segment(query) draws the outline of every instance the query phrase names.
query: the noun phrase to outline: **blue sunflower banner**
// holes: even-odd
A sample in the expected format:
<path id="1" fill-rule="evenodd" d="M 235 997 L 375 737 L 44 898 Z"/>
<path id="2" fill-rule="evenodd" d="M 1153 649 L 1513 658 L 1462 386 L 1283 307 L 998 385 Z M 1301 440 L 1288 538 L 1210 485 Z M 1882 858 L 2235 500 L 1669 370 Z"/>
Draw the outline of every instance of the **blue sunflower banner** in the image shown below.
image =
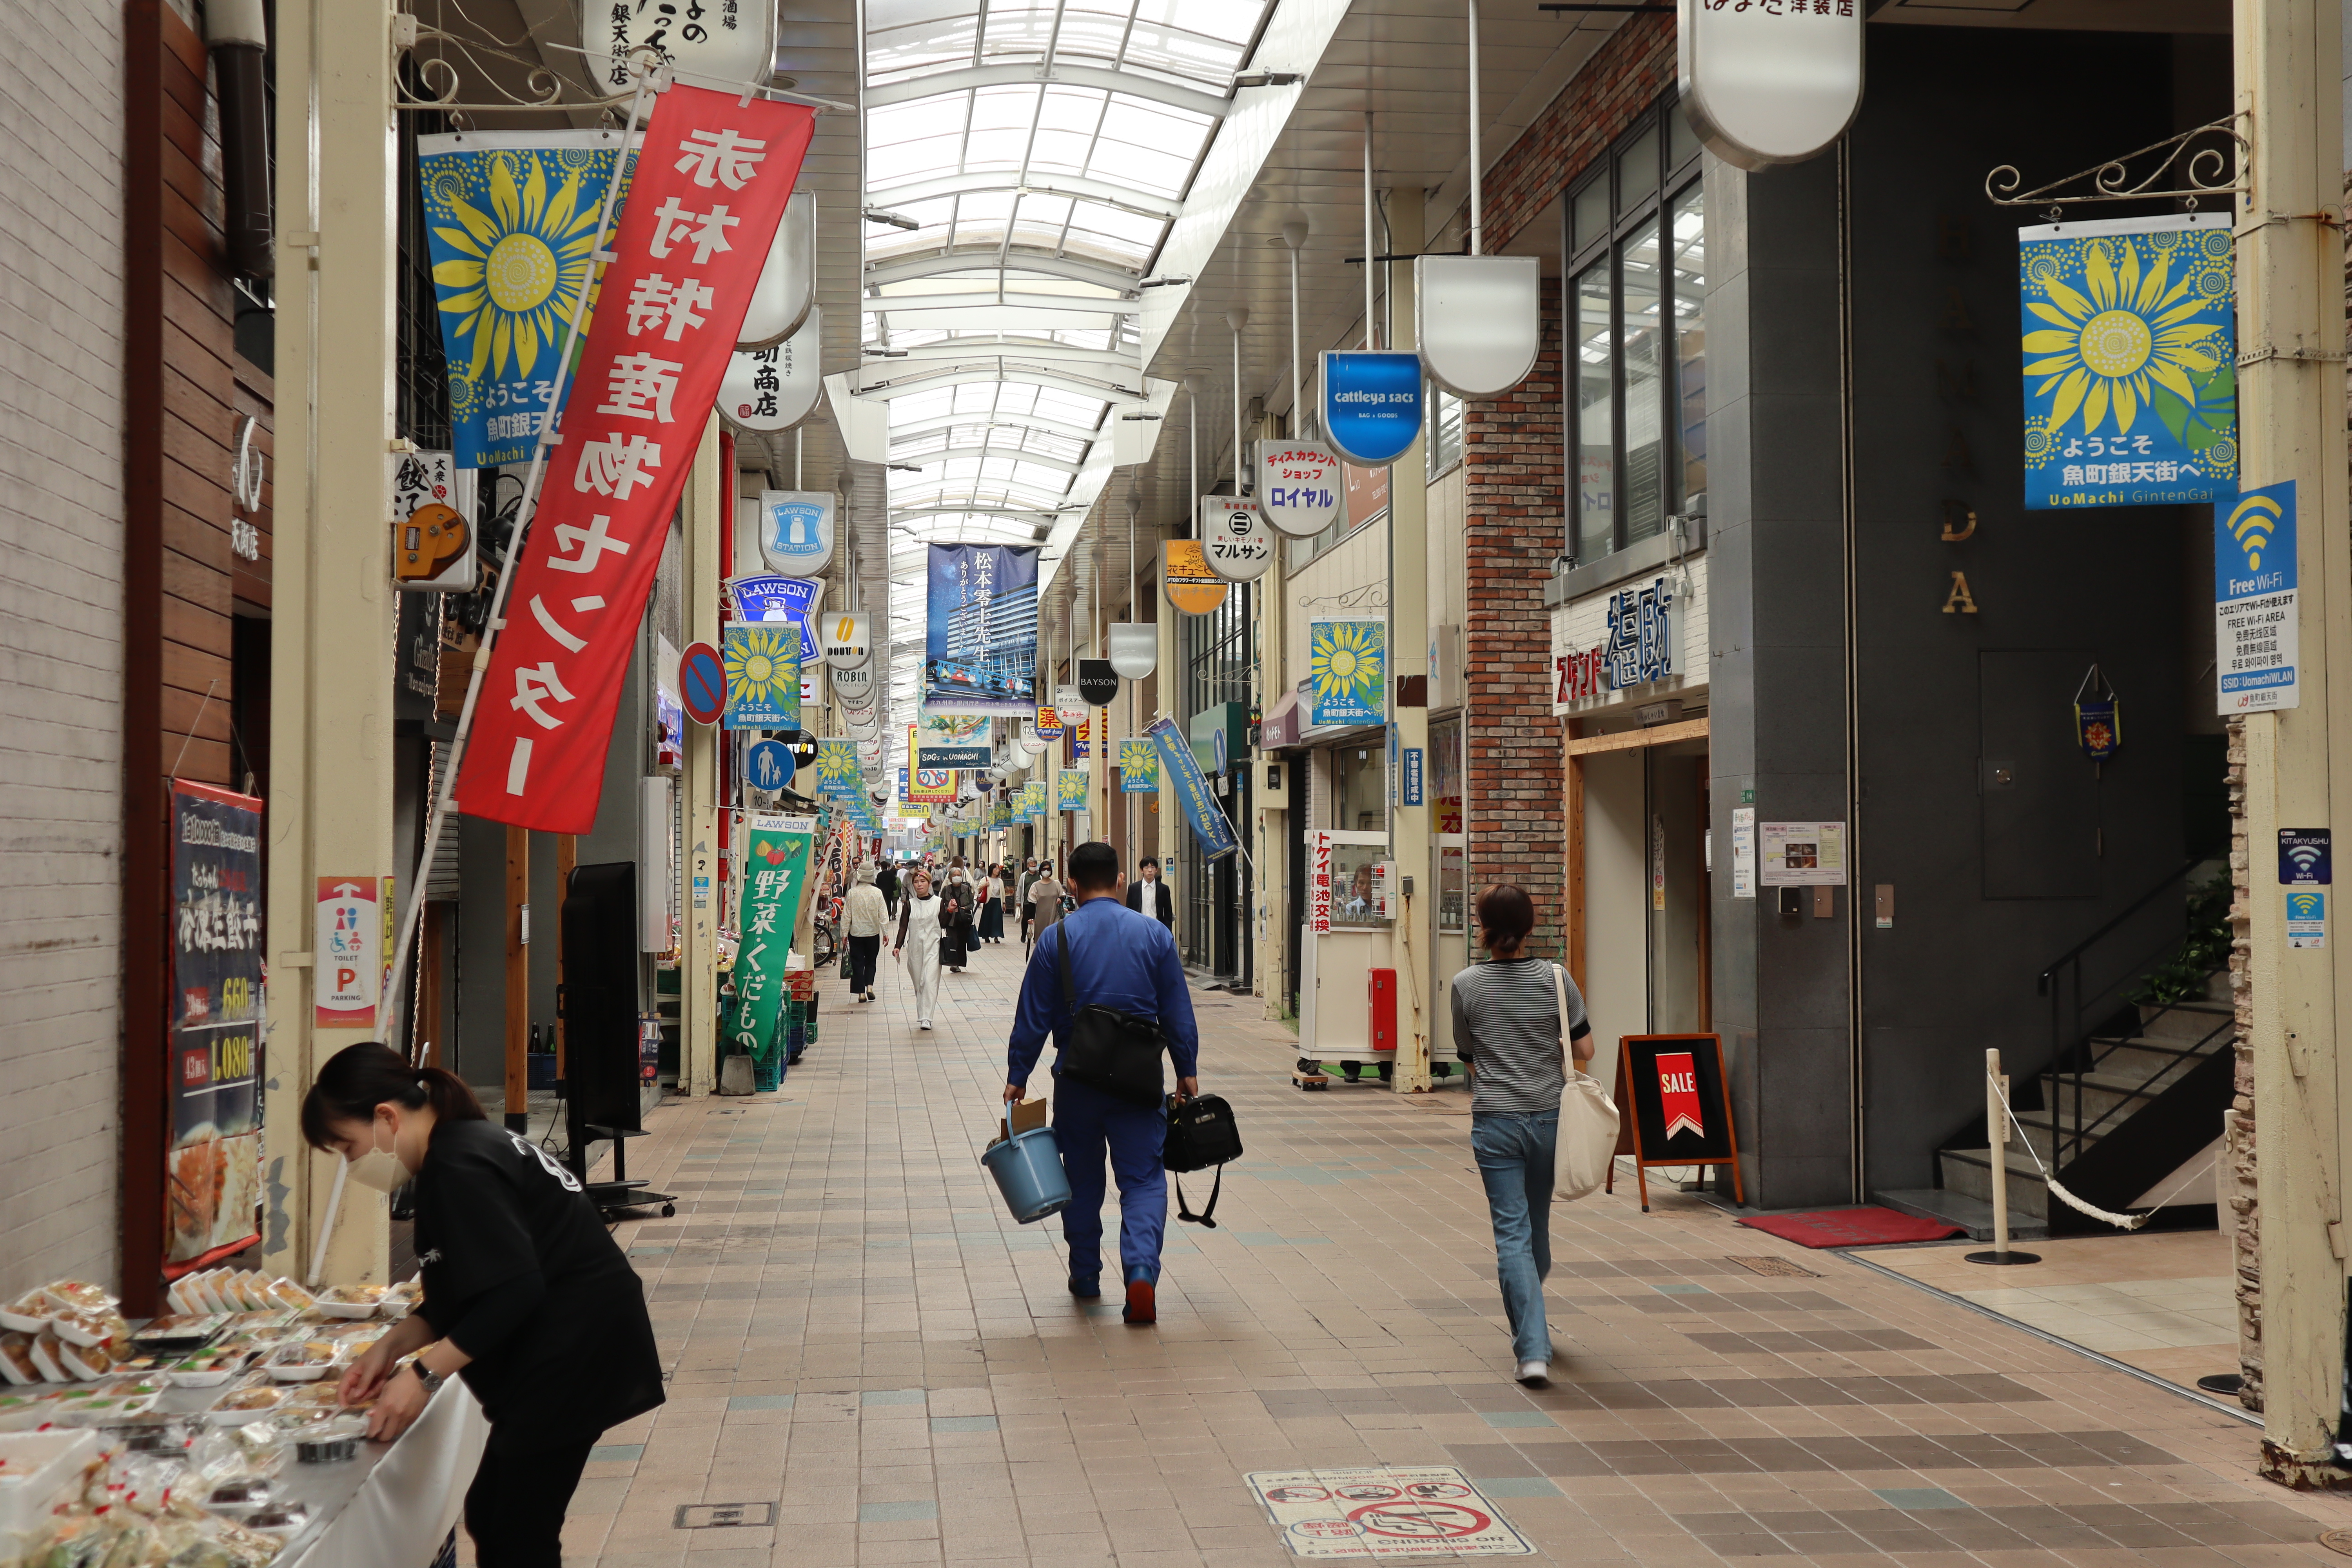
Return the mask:
<path id="1" fill-rule="evenodd" d="M 1311 620 L 1309 629 L 1310 726 L 1381 724 L 1387 721 L 1384 646 L 1385 624 L 1381 618 L 1349 617 Z"/>
<path id="2" fill-rule="evenodd" d="M 2211 501 L 2237 493 L 2238 458 L 2234 325 L 2234 246 L 2229 213 L 2046 225 L 2019 230 L 2026 507 L 2042 509 Z"/>
<path id="3" fill-rule="evenodd" d="M 622 141 L 620 131 L 605 130 L 544 132 L 471 132 L 419 137 L 419 180 L 446 363 L 456 464 L 462 468 L 529 462 L 536 445 L 574 304 L 590 279 L 596 222 Z M 623 203 L 616 199 L 612 220 L 617 226 Z"/>

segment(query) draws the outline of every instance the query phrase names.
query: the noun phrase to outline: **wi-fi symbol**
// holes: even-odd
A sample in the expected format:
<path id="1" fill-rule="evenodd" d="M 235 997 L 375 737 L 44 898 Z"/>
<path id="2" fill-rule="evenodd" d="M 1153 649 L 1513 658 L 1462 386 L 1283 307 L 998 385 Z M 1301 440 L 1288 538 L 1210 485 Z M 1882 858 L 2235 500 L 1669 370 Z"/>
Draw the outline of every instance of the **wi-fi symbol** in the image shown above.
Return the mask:
<path id="1" fill-rule="evenodd" d="M 2304 845 L 2289 849 L 2287 858 L 2301 870 L 2309 870 L 2320 860 L 2322 852 L 2315 846 Z"/>
<path id="2" fill-rule="evenodd" d="M 2297 920 L 2309 920 L 2317 918 L 2319 907 L 2319 895 L 2309 893 L 2299 893 L 2289 896 L 2289 907 L 2291 915 Z"/>
<path id="3" fill-rule="evenodd" d="M 2244 498 L 2231 515 L 2228 525 L 2244 551 L 2250 570 L 2260 571 L 2262 552 L 2277 529 L 2284 508 L 2275 500 L 2267 496 L 2257 495 Z"/>

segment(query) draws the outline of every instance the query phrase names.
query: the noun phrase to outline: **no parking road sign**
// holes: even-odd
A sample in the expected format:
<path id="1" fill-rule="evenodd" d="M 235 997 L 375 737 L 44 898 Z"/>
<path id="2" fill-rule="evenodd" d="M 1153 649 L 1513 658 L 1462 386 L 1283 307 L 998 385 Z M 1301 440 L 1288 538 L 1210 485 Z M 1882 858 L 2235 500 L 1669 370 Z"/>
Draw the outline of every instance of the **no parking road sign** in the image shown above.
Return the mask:
<path id="1" fill-rule="evenodd" d="M 680 657 L 679 687 L 683 704 L 690 717 L 705 726 L 718 723 L 724 710 L 726 683 L 723 664 L 718 650 L 707 642 L 697 641 L 689 646 Z"/>

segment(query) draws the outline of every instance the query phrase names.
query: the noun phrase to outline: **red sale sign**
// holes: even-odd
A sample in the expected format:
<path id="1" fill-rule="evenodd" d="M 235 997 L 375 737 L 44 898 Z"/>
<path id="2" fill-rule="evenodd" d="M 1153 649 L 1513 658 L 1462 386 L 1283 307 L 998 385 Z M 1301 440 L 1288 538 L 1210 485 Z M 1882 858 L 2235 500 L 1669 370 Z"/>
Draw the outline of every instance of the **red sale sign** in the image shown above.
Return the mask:
<path id="1" fill-rule="evenodd" d="M 813 109 L 672 84 L 651 114 L 580 364 L 550 444 L 542 495 L 518 563 L 456 789 L 457 808 L 467 816 L 551 832 L 583 833 L 593 827 L 616 704 L 667 534 L 761 271 L 813 135 Z"/>
<path id="2" fill-rule="evenodd" d="M 1670 1139 L 1682 1131 L 1705 1137 L 1703 1115 L 1696 1083 L 1695 1061 L 1692 1053 L 1660 1054 L 1656 1058 L 1665 1135 Z"/>

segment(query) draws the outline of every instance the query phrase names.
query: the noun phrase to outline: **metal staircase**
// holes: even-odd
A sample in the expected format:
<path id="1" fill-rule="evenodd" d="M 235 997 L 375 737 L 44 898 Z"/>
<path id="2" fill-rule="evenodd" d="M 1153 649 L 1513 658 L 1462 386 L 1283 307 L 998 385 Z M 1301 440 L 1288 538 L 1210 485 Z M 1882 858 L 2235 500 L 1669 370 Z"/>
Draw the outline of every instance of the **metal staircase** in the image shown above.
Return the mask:
<path id="1" fill-rule="evenodd" d="M 2226 928 L 2212 924 L 2213 900 L 2226 909 L 2227 894 L 2210 882 L 2183 901 L 2189 933 L 2168 932 L 2150 949 L 2148 915 L 2201 873 L 2224 874 L 2213 862 L 2190 861 L 2042 972 L 2039 989 L 2051 1001 L 2053 1046 L 2048 1065 L 2036 1073 L 2011 1072 L 2011 1101 L 2022 1128 L 2003 1152 L 2013 1235 L 2020 1238 L 2104 1228 L 2051 1197 L 2041 1165 L 2084 1202 L 2116 1213 L 2146 1208 L 2162 1200 L 2179 1209 L 2212 1203 L 2210 1178 L 2189 1176 L 2218 1136 L 2233 1089 L 2234 1012 L 2229 998 Z M 1990 1235 L 1994 1156 L 1983 1116 L 1978 1116 L 1937 1152 L 1937 1188 L 1874 1194 L 1880 1204 L 1964 1226 L 1979 1238 Z"/>

